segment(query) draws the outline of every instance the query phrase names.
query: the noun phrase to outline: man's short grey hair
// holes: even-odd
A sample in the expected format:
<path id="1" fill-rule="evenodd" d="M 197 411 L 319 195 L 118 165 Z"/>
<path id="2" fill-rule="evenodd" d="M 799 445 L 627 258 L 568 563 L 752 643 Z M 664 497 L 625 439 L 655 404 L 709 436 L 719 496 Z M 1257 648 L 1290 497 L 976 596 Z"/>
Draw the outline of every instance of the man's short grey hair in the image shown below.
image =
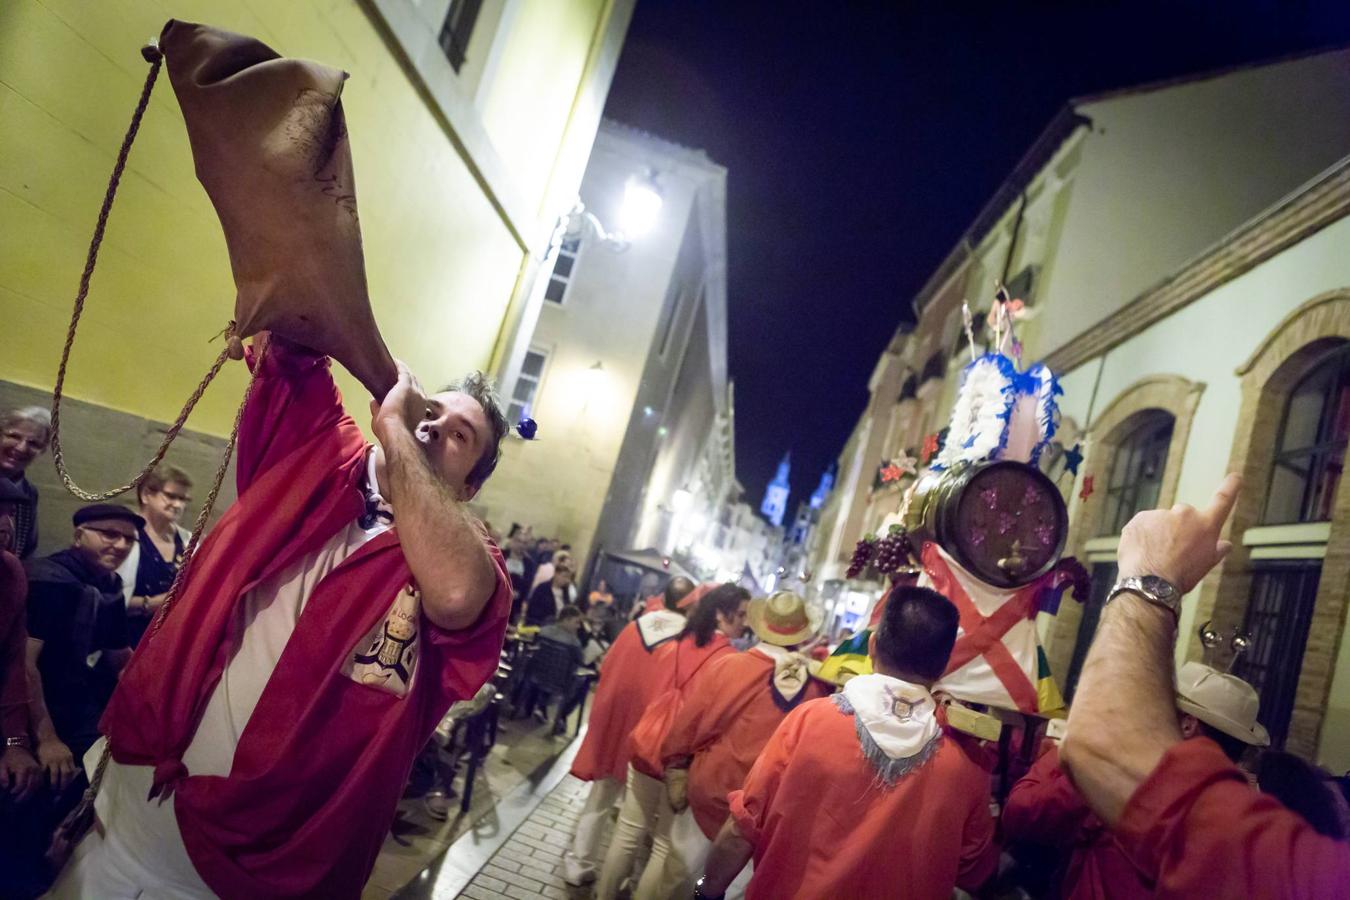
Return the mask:
<path id="1" fill-rule="evenodd" d="M 43 429 L 44 435 L 43 441 L 44 447 L 50 442 L 52 427 L 51 415 L 48 409 L 38 406 L 29 406 L 9 410 L 0 415 L 0 429 L 7 429 L 18 423 L 23 422 L 35 425 Z"/>
<path id="2" fill-rule="evenodd" d="M 495 469 L 500 457 L 500 444 L 509 432 L 509 424 L 502 409 L 500 399 L 491 381 L 482 371 L 474 370 L 446 386 L 443 391 L 464 393 L 476 400 L 482 408 L 488 421 L 491 433 L 481 456 L 466 478 L 468 484 L 480 488 Z"/>

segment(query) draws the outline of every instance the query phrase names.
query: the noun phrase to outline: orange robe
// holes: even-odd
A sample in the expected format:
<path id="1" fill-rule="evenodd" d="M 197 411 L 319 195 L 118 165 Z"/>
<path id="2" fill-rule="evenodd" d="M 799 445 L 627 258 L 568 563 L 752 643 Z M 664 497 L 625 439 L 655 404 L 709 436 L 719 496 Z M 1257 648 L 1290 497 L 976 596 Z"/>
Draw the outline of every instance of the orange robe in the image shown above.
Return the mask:
<path id="1" fill-rule="evenodd" d="M 787 716 L 765 747 L 742 788 L 729 795 L 731 813 L 741 834 L 753 845 L 754 871 L 747 893 L 748 900 L 793 898 L 898 897 L 948 900 L 955 885 L 971 890 L 984 882 L 995 869 L 998 853 L 990 809 L 990 775 L 947 733 L 932 756 L 888 789 L 879 784 L 877 773 L 863 755 L 853 715 L 843 713 L 829 697 L 804 703 Z"/>
<path id="2" fill-rule="evenodd" d="M 678 635 L 649 647 L 644 643 L 636 621 L 627 625 L 613 643 L 602 663 L 586 735 L 571 768 L 571 774 L 580 779 L 590 781 L 601 778 L 612 778 L 624 784 L 631 752 L 630 735 L 633 728 L 653 698 L 669 685 L 669 674 L 664 683 L 656 676 L 656 652 L 673 644 Z"/>
<path id="3" fill-rule="evenodd" d="M 661 755 L 662 744 L 697 675 L 717 657 L 736 653 L 726 636 L 715 631 L 709 642 L 702 647 L 695 646 L 693 634 L 685 634 L 678 641 L 658 651 L 654 679 L 665 688 L 656 695 L 632 730 L 632 763 L 635 769 L 651 777 L 661 779 L 664 771 Z"/>
<path id="4" fill-rule="evenodd" d="M 790 707 L 777 696 L 773 686 L 775 661 L 754 648 L 747 652 L 726 655 L 711 662 L 695 677 L 660 751 L 665 765 L 690 756 L 687 792 L 689 806 L 701 830 L 711 841 L 729 815 L 728 793 L 741 787 L 760 752 L 791 709 L 804 702 L 829 695 L 832 686 L 811 678 Z"/>

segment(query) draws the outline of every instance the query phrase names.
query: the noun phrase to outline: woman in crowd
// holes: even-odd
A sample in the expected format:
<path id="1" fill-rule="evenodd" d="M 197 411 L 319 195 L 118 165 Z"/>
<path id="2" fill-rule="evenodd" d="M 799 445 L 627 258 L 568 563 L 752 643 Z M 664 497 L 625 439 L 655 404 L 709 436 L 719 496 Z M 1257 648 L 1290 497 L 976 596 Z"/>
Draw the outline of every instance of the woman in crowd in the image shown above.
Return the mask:
<path id="1" fill-rule="evenodd" d="M 190 500 L 191 478 L 182 469 L 162 463 L 153 469 L 138 487 L 139 512 L 146 524 L 139 529 L 138 540 L 119 569 L 126 601 L 126 614 L 129 646 L 137 646 L 154 614 L 166 599 L 190 537 L 190 532 L 178 524 Z"/>
<path id="2" fill-rule="evenodd" d="M 721 584 L 704 595 L 689 615 L 682 637 L 658 651 L 652 679 L 663 686 L 632 731 L 633 756 L 628 768 L 626 792 L 596 890 L 598 900 L 613 900 L 632 867 L 637 850 L 649 833 L 652 839 L 652 852 L 633 896 L 637 900 L 659 897 L 666 874 L 672 816 L 658 814 L 667 797 L 662 775 L 661 746 L 693 678 L 706 664 L 724 654 L 734 652 L 729 638 L 740 635 L 745 626 L 749 592 L 735 584 Z"/>
<path id="3" fill-rule="evenodd" d="M 51 437 L 51 416 L 45 408 L 33 406 L 10 410 L 0 417 L 0 477 L 8 480 L 23 494 L 23 499 L 14 502 L 15 535 L 14 540 L 14 552 L 21 559 L 28 558 L 37 546 L 38 538 L 37 507 L 38 491 L 24 476 L 29 464 L 46 450 Z"/>

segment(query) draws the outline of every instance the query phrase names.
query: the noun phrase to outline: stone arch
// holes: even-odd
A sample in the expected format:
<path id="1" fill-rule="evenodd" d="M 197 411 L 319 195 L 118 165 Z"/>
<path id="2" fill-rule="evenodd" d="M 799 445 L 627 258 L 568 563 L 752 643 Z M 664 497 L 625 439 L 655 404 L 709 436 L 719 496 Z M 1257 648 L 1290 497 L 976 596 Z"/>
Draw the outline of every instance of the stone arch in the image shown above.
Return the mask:
<path id="1" fill-rule="evenodd" d="M 1290 391 L 1334 347 L 1350 340 L 1350 290 L 1350 286 L 1315 296 L 1287 315 L 1234 373 L 1241 379 L 1241 403 L 1228 470 L 1241 473 L 1245 485 L 1224 533 L 1235 545 L 1228 558 L 1203 582 L 1195 622 L 1211 620 L 1222 629 L 1241 625 L 1245 618 L 1252 582 L 1250 552 L 1240 541 L 1246 530 L 1260 523 L 1276 450 L 1275 442 Z M 1334 504 L 1331 526 L 1285 748 L 1310 758 L 1315 757 L 1345 624 L 1347 601 L 1350 597 L 1350 477 L 1340 483 Z M 1187 658 L 1200 659 L 1203 653 L 1197 635 L 1188 635 Z"/>
<path id="2" fill-rule="evenodd" d="M 1159 496 L 1159 506 L 1169 506 L 1174 502 L 1192 422 L 1205 385 L 1174 374 L 1158 374 L 1140 379 L 1119 393 L 1085 428 L 1086 453 L 1080 468 L 1081 476 L 1094 476 L 1094 492 L 1084 501 L 1071 496 L 1070 535 L 1064 552 L 1086 562 L 1086 543 L 1095 538 L 1104 510 L 1109 469 L 1120 443 L 1131 434 L 1143 415 L 1160 410 L 1171 415 L 1175 421 Z M 1081 603 L 1063 603 L 1048 634 L 1045 648 L 1054 672 L 1062 677 L 1067 673 L 1077 639 L 1083 612 Z"/>

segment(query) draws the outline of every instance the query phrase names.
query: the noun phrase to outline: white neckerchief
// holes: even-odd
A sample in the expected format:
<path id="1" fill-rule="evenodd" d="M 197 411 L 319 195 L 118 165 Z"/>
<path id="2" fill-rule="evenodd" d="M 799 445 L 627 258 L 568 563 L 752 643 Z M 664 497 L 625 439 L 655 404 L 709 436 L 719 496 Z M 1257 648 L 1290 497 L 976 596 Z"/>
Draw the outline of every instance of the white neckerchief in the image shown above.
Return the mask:
<path id="1" fill-rule="evenodd" d="M 902 776 L 927 761 L 936 748 L 941 736 L 941 729 L 936 716 L 936 703 L 928 689 L 884 674 L 874 673 L 854 677 L 845 684 L 835 703 L 843 711 L 854 715 L 863 752 L 886 784 L 893 784 Z"/>
<path id="2" fill-rule="evenodd" d="M 648 651 L 658 644 L 675 637 L 683 632 L 685 625 L 685 617 L 676 612 L 664 608 L 641 615 L 636 621 L 639 635 Z"/>
<path id="3" fill-rule="evenodd" d="M 776 645 L 761 641 L 748 652 L 757 652 L 773 661 L 774 665 L 772 684 L 780 699 L 789 706 L 793 705 L 805 689 L 810 679 L 807 659 L 801 654 Z"/>

